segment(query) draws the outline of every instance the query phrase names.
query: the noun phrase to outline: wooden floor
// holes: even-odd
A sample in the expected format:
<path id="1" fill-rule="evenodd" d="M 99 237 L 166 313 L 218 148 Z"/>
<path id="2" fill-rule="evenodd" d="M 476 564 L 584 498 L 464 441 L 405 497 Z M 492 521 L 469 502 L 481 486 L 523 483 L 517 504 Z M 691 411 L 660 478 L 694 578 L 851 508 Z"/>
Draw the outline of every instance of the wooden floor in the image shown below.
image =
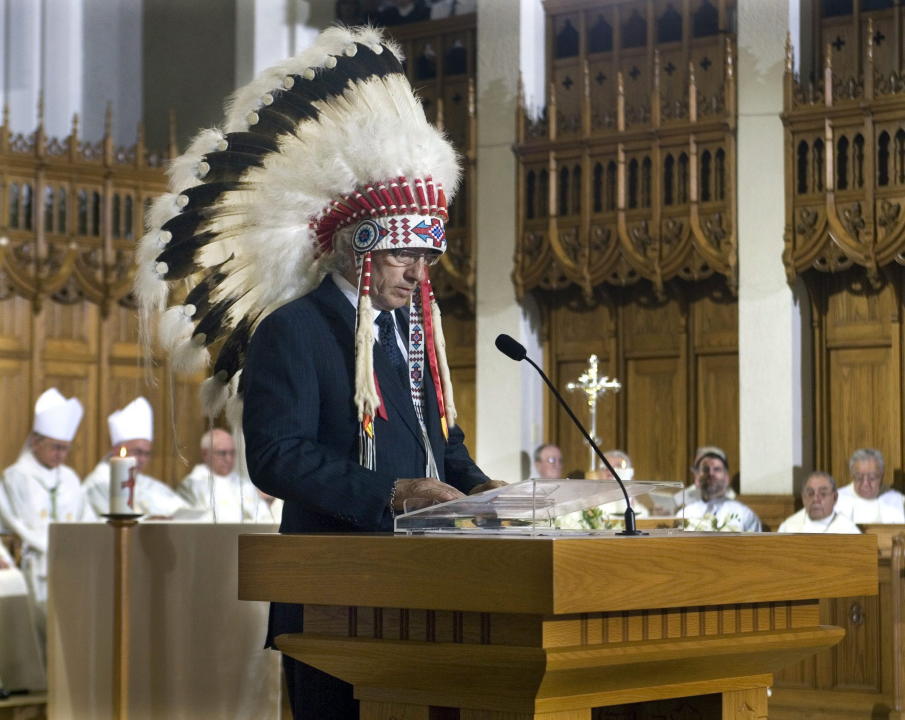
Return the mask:
<path id="1" fill-rule="evenodd" d="M 47 693 L 28 693 L 30 694 L 14 695 L 4 700 L 0 700 L 0 720 L 46 720 L 47 714 Z"/>

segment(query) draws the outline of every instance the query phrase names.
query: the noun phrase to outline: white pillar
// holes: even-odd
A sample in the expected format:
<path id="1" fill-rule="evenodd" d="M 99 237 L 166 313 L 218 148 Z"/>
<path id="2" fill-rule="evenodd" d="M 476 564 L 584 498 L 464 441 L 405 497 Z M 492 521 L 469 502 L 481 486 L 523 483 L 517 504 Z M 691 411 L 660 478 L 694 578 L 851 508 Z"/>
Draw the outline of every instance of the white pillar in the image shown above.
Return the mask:
<path id="1" fill-rule="evenodd" d="M 0 49 L 3 56 L 4 74 L 3 101 L 10 109 L 10 127 L 14 133 L 32 133 L 37 125 L 37 108 L 41 77 L 41 30 L 42 4 L 31 0 L 5 0 L 4 32 Z"/>
<path id="2" fill-rule="evenodd" d="M 785 277 L 782 261 L 784 224 L 784 138 L 781 120 L 786 31 L 797 21 L 797 0 L 738 0 L 738 163 L 739 315 L 740 469 L 742 493 L 754 494 L 785 494 L 793 492 L 793 467 L 802 463 L 803 423 L 801 369 L 802 328 L 800 307 Z"/>
<path id="3" fill-rule="evenodd" d="M 500 333 L 508 333 L 525 345 L 531 357 L 539 362 L 541 357 L 534 319 L 516 302 L 511 276 L 516 237 L 515 158 L 512 151 L 515 134 L 517 91 L 520 67 L 527 87 L 536 89 L 530 96 L 538 98 L 537 87 L 543 88 L 543 78 L 538 76 L 537 56 L 543 57 L 543 12 L 539 0 L 521 0 L 514 2 L 479 0 L 477 31 L 477 103 L 478 131 L 477 164 L 477 233 L 475 248 L 477 264 L 476 293 L 477 333 L 476 361 L 477 437 L 471 441 L 478 463 L 489 476 L 511 482 L 523 478 L 523 452 L 530 452 L 532 445 L 539 442 L 542 425 L 542 397 L 534 370 L 525 363 L 516 363 L 495 350 L 494 339 Z"/>
<path id="4" fill-rule="evenodd" d="M 322 5 L 312 9 L 312 3 L 304 0 L 236 0 L 236 87 L 249 83 L 260 72 L 298 53 L 313 42 L 322 28 L 330 24 L 333 19 L 332 6 L 329 13 L 325 15 Z"/>
<path id="5" fill-rule="evenodd" d="M 42 82 L 45 104 L 45 131 L 50 137 L 63 138 L 69 135 L 73 113 L 81 113 L 83 85 L 83 46 L 82 3 L 69 0 L 44 0 L 43 37 L 41 45 L 42 63 Z"/>
<path id="6" fill-rule="evenodd" d="M 80 133 L 85 139 L 96 141 L 103 136 L 107 103 L 112 105 L 114 122 L 113 133 L 115 144 L 130 145 L 135 142 L 137 126 L 143 115 L 143 0 L 83 0 L 82 18 L 83 28 L 83 73 L 84 81 Z M 168 108 L 155 107 L 148 110 L 165 118 Z M 178 23 L 178 16 L 174 14 L 173 23 Z"/>

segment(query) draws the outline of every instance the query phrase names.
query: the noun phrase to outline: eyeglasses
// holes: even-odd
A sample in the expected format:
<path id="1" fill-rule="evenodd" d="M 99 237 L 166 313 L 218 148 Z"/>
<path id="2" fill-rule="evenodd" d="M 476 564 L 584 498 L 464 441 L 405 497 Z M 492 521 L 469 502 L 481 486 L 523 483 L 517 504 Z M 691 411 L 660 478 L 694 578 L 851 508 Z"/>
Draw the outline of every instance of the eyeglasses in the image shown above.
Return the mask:
<path id="1" fill-rule="evenodd" d="M 419 250 L 403 248 L 404 249 L 394 249 L 386 251 L 386 257 L 389 264 L 399 267 L 409 267 L 414 265 L 420 260 L 429 266 L 434 266 L 439 262 L 441 253 L 429 250 Z"/>
<path id="2" fill-rule="evenodd" d="M 550 464 L 562 464 L 562 458 L 551 457 L 549 458 L 540 458 L 539 461 L 544 462 Z"/>
<path id="3" fill-rule="evenodd" d="M 816 496 L 821 498 L 825 498 L 829 497 L 833 495 L 834 491 L 828 488 L 821 488 L 818 492 L 811 488 L 807 488 L 802 493 L 804 497 L 812 498 Z"/>
<path id="4" fill-rule="evenodd" d="M 228 457 L 235 456 L 236 452 L 235 450 L 214 450 L 212 454 L 217 457 Z"/>
<path id="5" fill-rule="evenodd" d="M 862 474 L 853 474 L 852 477 L 853 481 L 858 482 L 873 482 L 878 481 L 882 479 L 882 473 L 864 473 Z"/>

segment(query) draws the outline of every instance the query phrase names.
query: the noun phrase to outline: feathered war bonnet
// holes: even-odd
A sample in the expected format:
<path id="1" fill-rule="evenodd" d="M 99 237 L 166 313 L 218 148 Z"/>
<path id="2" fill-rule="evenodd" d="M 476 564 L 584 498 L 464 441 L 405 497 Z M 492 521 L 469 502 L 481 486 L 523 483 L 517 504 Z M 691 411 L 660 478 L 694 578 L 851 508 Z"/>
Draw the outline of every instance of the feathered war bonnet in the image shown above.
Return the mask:
<path id="1" fill-rule="evenodd" d="M 157 199 L 147 213 L 147 232 L 138 245 L 135 289 L 139 301 L 142 342 L 150 349 L 151 325 L 159 316 L 157 339 L 176 373 L 193 374 L 208 368 L 210 375 L 201 386 L 204 414 L 215 418 L 224 408 L 237 435 L 241 427 L 240 377 L 251 336 L 263 317 L 319 286 L 339 234 L 350 234 L 360 269 L 358 317 L 356 333 L 356 405 L 359 412 L 361 463 L 374 467 L 374 417 L 382 410 L 373 364 L 373 315 L 369 295 L 372 251 L 413 247 L 445 252 L 447 207 L 460 178 L 456 153 L 440 132 L 429 124 L 404 72 L 400 50 L 376 28 L 332 28 L 324 31 L 309 49 L 266 71 L 232 96 L 223 127 L 202 131 L 168 169 L 170 192 Z M 413 400 L 423 427 L 423 370 L 432 373 L 444 433 L 456 420 L 440 318 L 425 270 L 424 280 L 414 294 L 411 310 L 410 369 Z M 183 303 L 168 306 L 171 287 L 188 287 Z"/>

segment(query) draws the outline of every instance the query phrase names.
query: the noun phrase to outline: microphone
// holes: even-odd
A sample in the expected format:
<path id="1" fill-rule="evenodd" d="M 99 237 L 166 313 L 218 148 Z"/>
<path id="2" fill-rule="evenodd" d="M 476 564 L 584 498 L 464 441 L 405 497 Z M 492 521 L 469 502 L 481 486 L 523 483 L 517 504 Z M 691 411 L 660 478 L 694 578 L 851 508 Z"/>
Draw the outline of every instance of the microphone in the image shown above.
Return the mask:
<path id="1" fill-rule="evenodd" d="M 527 350 L 523 345 L 507 334 L 499 334 L 495 340 L 495 345 L 499 351 L 511 359 L 517 361 L 525 360 L 534 367 L 568 415 L 581 432 L 596 454 L 618 483 L 623 493 L 626 503 L 626 510 L 624 514 L 625 529 L 617 533 L 618 535 L 635 536 L 648 534 L 636 529 L 635 516 L 625 485 L 615 470 L 561 395 L 540 367 L 527 356 Z"/>

